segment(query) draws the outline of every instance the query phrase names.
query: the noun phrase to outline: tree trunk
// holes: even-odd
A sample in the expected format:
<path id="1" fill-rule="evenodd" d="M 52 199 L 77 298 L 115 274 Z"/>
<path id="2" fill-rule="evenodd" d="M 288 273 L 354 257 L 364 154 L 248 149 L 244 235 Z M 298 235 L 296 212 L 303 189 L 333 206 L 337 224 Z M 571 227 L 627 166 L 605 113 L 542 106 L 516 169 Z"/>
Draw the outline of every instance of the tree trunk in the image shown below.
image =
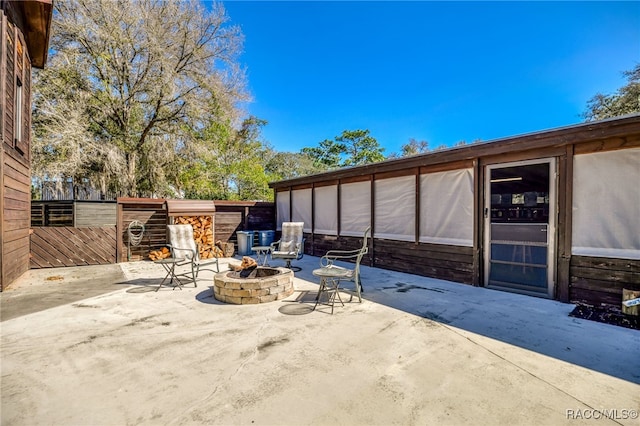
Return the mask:
<path id="1" fill-rule="evenodd" d="M 133 152 L 134 153 L 127 153 L 126 156 L 127 167 L 126 184 L 125 191 L 131 196 L 138 196 L 137 191 L 136 179 L 137 161 L 137 153 Z"/>

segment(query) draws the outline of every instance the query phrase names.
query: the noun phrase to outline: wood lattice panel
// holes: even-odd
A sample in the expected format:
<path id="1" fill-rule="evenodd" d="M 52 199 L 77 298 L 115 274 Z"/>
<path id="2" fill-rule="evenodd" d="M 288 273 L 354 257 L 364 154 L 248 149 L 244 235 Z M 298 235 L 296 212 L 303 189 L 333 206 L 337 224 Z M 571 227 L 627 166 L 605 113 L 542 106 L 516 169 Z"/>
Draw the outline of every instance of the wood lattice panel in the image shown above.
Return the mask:
<path id="1" fill-rule="evenodd" d="M 108 227 L 77 228 L 71 227 L 33 227 L 31 237 L 31 255 L 30 268 L 35 269 L 56 267 L 107 264 L 116 263 L 116 227 Z"/>

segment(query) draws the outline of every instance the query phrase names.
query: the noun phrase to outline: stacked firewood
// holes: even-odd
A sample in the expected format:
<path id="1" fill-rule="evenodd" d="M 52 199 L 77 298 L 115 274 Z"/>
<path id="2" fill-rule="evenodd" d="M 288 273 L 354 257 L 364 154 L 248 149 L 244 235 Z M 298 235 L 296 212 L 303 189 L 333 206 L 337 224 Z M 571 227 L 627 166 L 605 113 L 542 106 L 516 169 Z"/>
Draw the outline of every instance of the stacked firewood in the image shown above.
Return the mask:
<path id="1" fill-rule="evenodd" d="M 216 257 L 223 257 L 220 249 L 214 245 L 213 225 L 211 216 L 179 216 L 174 218 L 174 224 L 188 224 L 193 226 L 194 239 L 199 249 L 199 255 L 201 259 L 208 259 Z"/>
<path id="2" fill-rule="evenodd" d="M 233 244 L 225 243 L 218 241 L 214 244 L 213 225 L 211 216 L 178 216 L 174 218 L 174 224 L 187 224 L 193 226 L 194 239 L 199 250 L 200 259 L 208 259 L 218 257 L 229 257 L 233 256 Z M 171 254 L 168 248 L 164 247 L 160 250 L 153 250 L 149 252 L 149 260 L 157 260 L 169 257 Z"/>
<path id="3" fill-rule="evenodd" d="M 170 250 L 166 247 L 164 247 L 159 250 L 153 250 L 149 252 L 149 259 L 155 261 L 155 260 L 159 260 L 167 258 L 171 256 Z"/>

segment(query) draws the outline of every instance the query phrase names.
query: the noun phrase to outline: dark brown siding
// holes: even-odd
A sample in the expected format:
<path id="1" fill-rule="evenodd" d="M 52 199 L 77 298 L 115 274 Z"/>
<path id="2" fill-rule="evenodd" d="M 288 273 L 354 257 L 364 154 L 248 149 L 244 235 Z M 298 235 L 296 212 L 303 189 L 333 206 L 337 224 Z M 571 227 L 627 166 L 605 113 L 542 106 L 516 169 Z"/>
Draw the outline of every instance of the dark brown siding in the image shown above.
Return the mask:
<path id="1" fill-rule="evenodd" d="M 406 242 L 376 239 L 374 243 L 375 251 L 374 266 L 382 268 L 468 284 L 473 284 L 474 276 L 473 248 L 444 245 Z"/>
<path id="2" fill-rule="evenodd" d="M 362 237 L 325 235 L 317 234 L 311 236 L 311 234 L 305 234 L 306 239 L 305 246 L 306 253 L 311 255 L 320 257 L 330 250 L 356 250 L 362 248 Z M 371 251 L 362 258 L 361 264 L 363 265 L 372 266 Z M 370 249 L 372 241 L 369 237 L 368 243 Z"/>
<path id="3" fill-rule="evenodd" d="M 581 256 L 572 256 L 570 271 L 570 302 L 610 307 L 620 310 L 622 299 L 622 288 L 640 291 L 640 260 L 615 259 Z"/>
<path id="4" fill-rule="evenodd" d="M 5 21 L 5 43 L 6 51 L 3 57 L 4 61 L 3 65 L 5 74 L 4 85 L 4 97 L 3 101 L 4 107 L 4 143 L 13 148 L 14 144 L 14 118 L 15 86 L 15 63 L 14 59 L 15 49 L 15 43 L 14 26 L 9 22 Z"/>
<path id="5" fill-rule="evenodd" d="M 2 105 L 0 117 L 2 124 L 2 147 L 0 157 L 2 168 L 0 175 L 0 186 L 1 196 L 0 208 L 2 215 L 0 226 L 1 239 L 0 256 L 0 289 L 4 289 L 17 278 L 29 269 L 30 190 L 29 139 L 29 122 L 30 111 L 28 107 L 30 98 L 30 61 L 24 43 L 19 24 L 11 17 L 11 22 L 5 13 L 12 13 L 3 9 L 0 13 L 3 49 L 0 58 L 0 83 L 2 87 Z M 23 86 L 23 120 L 21 124 L 23 131 L 23 139 L 16 144 L 14 124 L 14 111 L 16 75 L 20 76 Z M 22 68 L 16 71 L 16 47 L 19 42 L 22 47 L 22 56 L 17 59 Z"/>
<path id="6" fill-rule="evenodd" d="M 473 285 L 474 273 L 474 251 L 472 247 L 464 247 L 445 245 L 396 241 L 379 239 L 369 240 L 369 254 L 363 258 L 362 264 L 375 267 L 464 283 Z M 352 250 L 359 249 L 362 244 L 362 237 L 353 237 L 312 234 L 306 233 L 305 253 L 315 256 L 322 256 L 329 250 Z"/>
<path id="7" fill-rule="evenodd" d="M 236 231 L 249 230 L 257 231 L 262 230 L 275 230 L 275 204 L 268 202 L 251 202 L 215 201 L 216 214 L 215 215 L 215 237 L 216 241 L 237 243 Z"/>

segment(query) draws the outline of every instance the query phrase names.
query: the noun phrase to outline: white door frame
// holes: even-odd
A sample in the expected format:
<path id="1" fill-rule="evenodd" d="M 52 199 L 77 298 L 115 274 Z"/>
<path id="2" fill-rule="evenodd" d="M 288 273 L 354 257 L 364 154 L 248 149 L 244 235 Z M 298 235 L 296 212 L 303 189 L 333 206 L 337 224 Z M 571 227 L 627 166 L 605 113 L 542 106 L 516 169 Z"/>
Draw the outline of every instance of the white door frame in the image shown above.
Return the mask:
<path id="1" fill-rule="evenodd" d="M 540 164 L 549 164 L 549 222 L 547 228 L 547 297 L 553 298 L 555 289 L 556 279 L 556 254 L 557 250 L 556 243 L 557 215 L 557 186 L 558 182 L 557 173 L 557 162 L 555 157 L 493 164 L 485 166 L 485 189 L 484 210 L 485 214 L 484 221 L 484 248 L 483 252 L 484 260 L 484 280 L 485 286 L 488 286 L 489 280 L 491 253 L 491 171 L 495 169 Z M 544 296 L 543 294 L 524 291 L 519 291 L 515 289 L 511 291 L 538 296 Z"/>

